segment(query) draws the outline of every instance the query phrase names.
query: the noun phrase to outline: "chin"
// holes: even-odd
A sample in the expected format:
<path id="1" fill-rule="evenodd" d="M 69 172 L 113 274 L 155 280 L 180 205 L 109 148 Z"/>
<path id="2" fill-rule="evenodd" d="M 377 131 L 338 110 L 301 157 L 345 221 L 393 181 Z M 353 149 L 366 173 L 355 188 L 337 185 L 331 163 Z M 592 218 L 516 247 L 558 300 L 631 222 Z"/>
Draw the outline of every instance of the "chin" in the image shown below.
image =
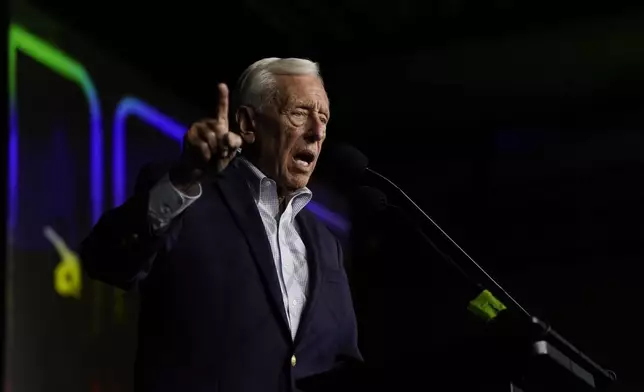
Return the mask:
<path id="1" fill-rule="evenodd" d="M 298 189 L 306 187 L 308 184 L 310 176 L 298 175 L 294 175 L 296 176 L 291 176 L 286 182 L 289 189 L 297 190 Z"/>

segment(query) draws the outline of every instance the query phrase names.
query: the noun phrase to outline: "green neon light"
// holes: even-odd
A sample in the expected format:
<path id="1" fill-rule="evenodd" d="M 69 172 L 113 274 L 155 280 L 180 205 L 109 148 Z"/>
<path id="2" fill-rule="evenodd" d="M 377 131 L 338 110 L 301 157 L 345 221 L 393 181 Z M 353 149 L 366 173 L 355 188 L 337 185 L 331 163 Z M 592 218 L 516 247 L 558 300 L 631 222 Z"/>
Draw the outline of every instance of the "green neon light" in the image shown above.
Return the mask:
<path id="1" fill-rule="evenodd" d="M 90 193 L 92 224 L 96 223 L 100 217 L 103 210 L 103 136 L 101 106 L 97 91 L 86 69 L 77 61 L 40 38 L 32 34 L 20 25 L 13 23 L 9 26 L 8 53 L 8 74 L 10 117 L 9 127 L 8 176 L 8 229 L 10 244 L 18 221 L 19 151 L 19 133 L 17 87 L 17 65 L 18 51 L 39 62 L 61 76 L 79 86 L 86 97 L 89 107 L 90 121 L 89 125 L 90 137 Z M 13 311 L 11 296 L 11 289 L 9 289 L 8 305 L 8 316 L 10 325 Z M 9 247 L 8 260 L 8 274 L 11 276 L 13 259 Z M 100 301 L 100 295 L 96 295 L 95 301 Z M 96 308 L 97 315 L 100 308 Z M 66 262 L 66 266 L 72 265 Z"/>
<path id="2" fill-rule="evenodd" d="M 10 233 L 17 223 L 18 203 L 18 190 L 19 134 L 17 104 L 17 55 L 19 51 L 39 62 L 68 80 L 78 85 L 86 96 L 88 102 L 90 115 L 90 191 L 92 220 L 93 224 L 99 219 L 103 209 L 103 135 L 101 109 L 97 91 L 88 73 L 82 65 L 64 53 L 45 41 L 32 34 L 18 24 L 11 24 L 9 30 L 8 52 L 10 117 L 9 170 L 8 186 L 9 222 Z"/>

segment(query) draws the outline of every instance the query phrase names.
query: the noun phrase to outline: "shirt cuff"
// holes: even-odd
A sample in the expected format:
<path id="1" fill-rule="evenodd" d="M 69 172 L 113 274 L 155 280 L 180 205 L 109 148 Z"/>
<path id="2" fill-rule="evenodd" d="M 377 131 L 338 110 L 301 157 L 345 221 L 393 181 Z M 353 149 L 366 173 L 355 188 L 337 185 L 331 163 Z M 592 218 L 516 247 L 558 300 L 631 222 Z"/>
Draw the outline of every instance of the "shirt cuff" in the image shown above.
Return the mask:
<path id="1" fill-rule="evenodd" d="M 180 214 L 200 197 L 202 193 L 201 185 L 198 183 L 188 190 L 188 194 L 179 191 L 171 182 L 167 173 L 152 189 L 149 194 L 148 217 L 153 232 L 157 232 L 168 226 L 172 220 Z"/>

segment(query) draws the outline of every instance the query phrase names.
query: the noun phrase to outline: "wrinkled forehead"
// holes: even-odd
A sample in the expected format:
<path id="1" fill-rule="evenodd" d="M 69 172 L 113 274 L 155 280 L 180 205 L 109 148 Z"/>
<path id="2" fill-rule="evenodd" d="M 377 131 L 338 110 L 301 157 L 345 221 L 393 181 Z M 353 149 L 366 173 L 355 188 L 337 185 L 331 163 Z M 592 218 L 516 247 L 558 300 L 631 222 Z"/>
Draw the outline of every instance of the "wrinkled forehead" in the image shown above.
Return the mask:
<path id="1" fill-rule="evenodd" d="M 321 79 L 313 75 L 277 75 L 278 100 L 281 107 L 291 106 L 302 106 L 313 107 L 320 111 L 329 112 L 329 100 L 325 89 Z"/>

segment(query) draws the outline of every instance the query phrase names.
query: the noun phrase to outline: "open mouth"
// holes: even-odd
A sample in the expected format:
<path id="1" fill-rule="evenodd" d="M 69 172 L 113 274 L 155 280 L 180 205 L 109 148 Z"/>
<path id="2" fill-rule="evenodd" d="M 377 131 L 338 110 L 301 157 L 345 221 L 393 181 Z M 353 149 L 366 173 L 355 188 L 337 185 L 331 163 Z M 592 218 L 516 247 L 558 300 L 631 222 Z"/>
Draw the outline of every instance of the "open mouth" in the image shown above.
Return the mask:
<path id="1" fill-rule="evenodd" d="M 307 150 L 296 153 L 293 157 L 294 161 L 299 165 L 303 167 L 308 167 L 312 164 L 315 159 L 315 154 Z"/>

